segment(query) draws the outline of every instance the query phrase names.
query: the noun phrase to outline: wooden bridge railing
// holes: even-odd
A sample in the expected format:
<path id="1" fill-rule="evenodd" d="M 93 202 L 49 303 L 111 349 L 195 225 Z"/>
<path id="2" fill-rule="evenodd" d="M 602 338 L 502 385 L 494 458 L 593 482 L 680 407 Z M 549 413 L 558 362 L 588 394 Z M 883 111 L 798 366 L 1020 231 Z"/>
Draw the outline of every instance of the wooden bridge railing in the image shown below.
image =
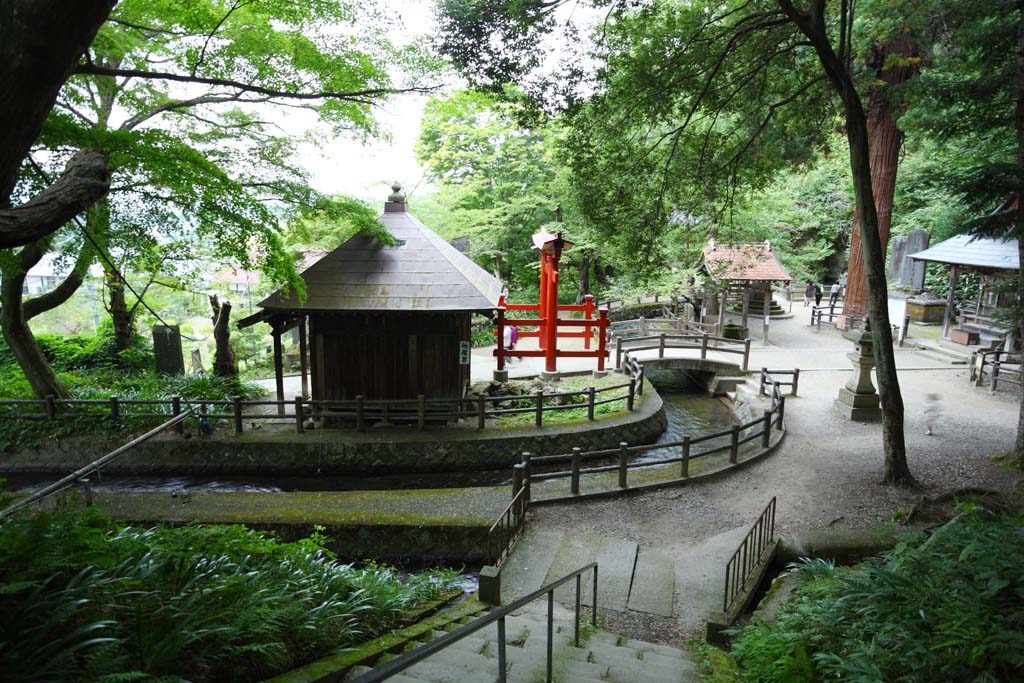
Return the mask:
<path id="1" fill-rule="evenodd" d="M 791 388 L 789 396 L 797 396 L 798 385 L 800 369 L 786 370 L 770 370 L 762 366 L 761 370 L 759 386 L 759 395 L 763 396 L 766 395 L 766 386 L 773 390 L 783 386 L 788 386 Z M 788 375 L 792 376 L 792 381 L 786 382 L 775 379 L 775 375 L 784 376 Z"/>
<path id="2" fill-rule="evenodd" d="M 700 349 L 700 359 L 705 360 L 709 351 L 742 355 L 742 370 L 747 372 L 750 352 L 750 339 L 739 340 L 709 335 L 705 333 L 697 335 L 691 334 L 673 334 L 661 333 L 657 335 L 628 338 L 617 338 L 615 343 L 616 367 L 621 367 L 623 353 L 647 350 L 659 350 L 658 358 L 664 358 L 666 349 Z"/>
<path id="3" fill-rule="evenodd" d="M 631 338 L 637 336 L 647 336 L 653 333 L 663 332 L 681 334 L 685 333 L 708 334 L 714 336 L 718 334 L 717 324 L 713 322 L 704 323 L 676 318 L 641 318 L 622 321 L 616 321 L 611 324 L 609 329 L 612 339 L 623 338 Z"/>

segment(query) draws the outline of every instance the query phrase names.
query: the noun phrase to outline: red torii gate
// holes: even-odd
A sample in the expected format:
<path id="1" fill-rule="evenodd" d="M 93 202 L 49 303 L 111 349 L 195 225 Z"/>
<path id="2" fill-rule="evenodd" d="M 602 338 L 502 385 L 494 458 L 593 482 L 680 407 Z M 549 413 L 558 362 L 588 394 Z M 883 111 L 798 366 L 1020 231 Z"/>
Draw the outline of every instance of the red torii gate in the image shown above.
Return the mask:
<path id="1" fill-rule="evenodd" d="M 557 371 L 556 357 L 597 357 L 598 371 L 605 370 L 605 360 L 608 355 L 607 347 L 608 311 L 607 307 L 596 308 L 592 295 L 585 295 L 583 304 L 573 305 L 558 305 L 558 266 L 562 250 L 570 248 L 574 245 L 563 238 L 561 232 L 553 235 L 543 228 L 532 236 L 533 248 L 539 251 L 541 258 L 540 281 L 540 302 L 536 304 L 508 304 L 503 294 L 498 302 L 496 335 L 498 342 L 494 354 L 497 358 L 497 370 L 505 370 L 505 359 L 509 357 L 545 357 L 545 372 L 553 373 Z M 509 350 L 504 348 L 504 330 L 507 325 L 536 327 L 538 329 L 519 332 L 518 337 L 537 337 L 539 349 L 534 350 Z M 557 338 L 584 338 L 584 351 L 558 350 Z M 537 311 L 538 318 L 506 318 L 506 311 Z M 558 312 L 580 311 L 584 313 L 584 319 L 558 318 Z M 591 339 L 595 326 L 598 330 L 598 347 L 595 351 L 591 349 Z M 577 331 L 563 331 L 558 328 L 583 328 Z M 595 309 L 599 317 L 594 318 Z"/>

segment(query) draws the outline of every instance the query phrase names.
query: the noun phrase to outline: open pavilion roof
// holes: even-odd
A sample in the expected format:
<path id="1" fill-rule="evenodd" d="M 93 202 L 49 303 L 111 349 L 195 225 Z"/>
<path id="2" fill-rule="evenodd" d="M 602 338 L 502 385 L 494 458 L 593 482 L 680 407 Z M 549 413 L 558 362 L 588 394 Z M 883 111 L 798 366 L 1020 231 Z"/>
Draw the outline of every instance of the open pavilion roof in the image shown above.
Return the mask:
<path id="1" fill-rule="evenodd" d="M 703 251 L 704 267 L 715 280 L 776 281 L 792 281 L 792 277 L 781 263 L 768 241 L 751 243 L 717 244 L 713 238 L 705 247 Z"/>
<path id="2" fill-rule="evenodd" d="M 958 235 L 909 256 L 910 260 L 932 262 L 968 267 L 983 271 L 994 271 L 998 270 L 1019 271 L 1020 267 L 1017 240 L 1006 240 L 994 238 L 976 237 L 968 235 Z"/>

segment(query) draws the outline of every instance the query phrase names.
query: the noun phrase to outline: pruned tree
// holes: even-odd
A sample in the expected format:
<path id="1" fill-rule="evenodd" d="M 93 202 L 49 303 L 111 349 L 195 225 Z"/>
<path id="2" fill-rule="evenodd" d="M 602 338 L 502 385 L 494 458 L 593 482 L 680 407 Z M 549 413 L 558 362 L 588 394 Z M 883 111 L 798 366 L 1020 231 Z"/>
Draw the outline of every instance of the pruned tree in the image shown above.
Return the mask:
<path id="1" fill-rule="evenodd" d="M 222 377 L 236 377 L 238 373 L 237 365 L 230 343 L 230 317 L 232 306 L 229 301 L 220 302 L 218 297 L 215 293 L 209 297 L 212 312 L 213 332 L 215 343 L 215 354 L 213 368 L 213 374 Z"/>

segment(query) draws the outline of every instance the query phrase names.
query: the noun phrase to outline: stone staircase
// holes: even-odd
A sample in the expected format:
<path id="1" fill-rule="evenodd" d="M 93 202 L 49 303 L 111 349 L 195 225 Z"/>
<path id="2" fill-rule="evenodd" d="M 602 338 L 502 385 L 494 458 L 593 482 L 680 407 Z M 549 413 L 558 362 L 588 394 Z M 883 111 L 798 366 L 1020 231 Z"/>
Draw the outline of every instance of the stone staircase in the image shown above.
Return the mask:
<path id="1" fill-rule="evenodd" d="M 680 683 L 699 682 L 701 678 L 688 651 L 675 647 L 636 640 L 601 630 L 592 630 L 585 621 L 581 621 L 580 647 L 574 647 L 573 612 L 557 604 L 554 609 L 552 661 L 553 682 L 562 683 Z M 387 679 L 393 683 L 429 682 L 434 683 L 492 683 L 498 680 L 497 624 L 493 623 Z M 509 683 L 538 683 L 545 680 L 547 637 L 546 601 L 542 598 L 506 617 L 506 676 Z M 446 626 L 446 630 L 426 632 L 418 641 L 410 641 L 401 653 L 385 655 L 374 664 L 380 665 L 481 615 L 465 617 Z M 360 666 L 349 671 L 348 680 L 372 670 L 372 666 Z"/>

